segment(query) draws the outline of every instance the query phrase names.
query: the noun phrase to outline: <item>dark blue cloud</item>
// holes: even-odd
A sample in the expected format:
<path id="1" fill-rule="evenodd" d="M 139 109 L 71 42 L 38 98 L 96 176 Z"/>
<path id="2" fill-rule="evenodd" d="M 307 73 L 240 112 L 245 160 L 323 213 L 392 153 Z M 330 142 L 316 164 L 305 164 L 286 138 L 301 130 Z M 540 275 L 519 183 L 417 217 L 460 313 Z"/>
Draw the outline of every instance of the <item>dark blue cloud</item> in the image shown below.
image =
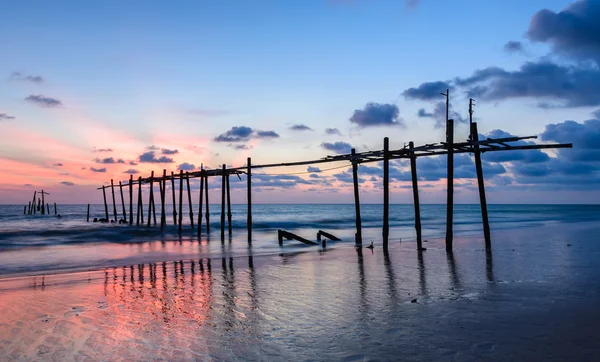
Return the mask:
<path id="1" fill-rule="evenodd" d="M 541 139 L 548 142 L 565 143 L 573 143 L 573 149 L 562 149 L 558 151 L 560 157 L 570 161 L 581 162 L 600 162 L 600 120 L 588 120 L 583 123 L 579 123 L 574 121 L 567 121 L 560 123 L 547 125 L 544 131 L 541 135 Z"/>
<path id="2" fill-rule="evenodd" d="M 94 148 L 92 152 L 113 152 L 113 149 L 109 148 L 104 148 L 98 149 Z"/>
<path id="3" fill-rule="evenodd" d="M 185 162 L 179 165 L 178 164 L 177 170 L 188 171 L 192 171 L 196 169 L 195 165 L 188 163 Z"/>
<path id="4" fill-rule="evenodd" d="M 529 163 L 538 163 L 550 161 L 550 157 L 545 153 L 540 150 L 515 150 L 513 151 L 506 151 L 488 152 L 483 154 L 482 159 L 489 162 L 506 162 L 517 161 Z M 515 136 L 502 130 L 496 129 L 487 134 L 487 138 L 501 138 L 513 137 Z M 529 141 L 522 141 L 511 142 L 510 145 L 533 145 L 536 143 Z M 480 135 L 480 139 L 485 138 Z"/>
<path id="5" fill-rule="evenodd" d="M 424 109 L 419 109 L 418 114 L 419 118 L 431 118 L 435 120 L 435 128 L 445 128 L 446 124 L 446 102 L 437 102 L 432 112 L 428 112 Z M 449 119 L 453 119 L 455 125 L 459 123 L 467 123 L 470 121 L 466 118 L 463 118 L 460 114 L 450 109 L 448 115 Z"/>
<path id="6" fill-rule="evenodd" d="M 166 156 L 162 156 L 158 159 L 155 155 L 155 151 L 149 151 L 144 153 L 138 157 L 138 161 L 141 163 L 172 163 L 174 162 L 173 158 L 170 158 Z"/>
<path id="7" fill-rule="evenodd" d="M 308 166 L 307 168 L 307 172 L 321 172 L 320 168 L 318 167 Z"/>
<path id="8" fill-rule="evenodd" d="M 350 118 L 349 121 L 356 124 L 360 127 L 387 126 L 395 126 L 399 125 L 403 126 L 402 120 L 399 117 L 399 110 L 397 106 L 392 104 L 367 103 L 363 110 L 355 110 L 353 114 Z"/>
<path id="9" fill-rule="evenodd" d="M 11 116 L 5 113 L 0 113 L 0 120 L 12 120 L 16 118 L 13 116 Z"/>
<path id="10" fill-rule="evenodd" d="M 49 108 L 53 108 L 62 106 L 63 105 L 61 101 L 57 99 L 40 95 L 31 95 L 25 98 L 25 100 L 29 102 L 33 103 L 41 107 Z"/>
<path id="11" fill-rule="evenodd" d="M 172 149 L 174 150 L 168 149 L 163 148 L 161 151 L 162 154 L 169 155 L 177 154 L 180 152 L 176 149 Z"/>
<path id="12" fill-rule="evenodd" d="M 67 181 L 61 181 L 60 184 L 67 186 L 74 186 L 75 184 L 73 182 Z"/>
<path id="13" fill-rule="evenodd" d="M 325 142 L 321 144 L 321 148 L 322 147 L 327 150 L 330 151 L 340 154 L 346 154 L 351 152 L 352 146 L 348 143 L 340 141 L 332 143 Z"/>
<path id="14" fill-rule="evenodd" d="M 291 125 L 290 129 L 296 131 L 313 131 L 313 129 L 308 126 L 307 126 L 303 124 L 296 124 L 292 126 Z"/>
<path id="15" fill-rule="evenodd" d="M 134 169 L 131 169 L 124 171 L 124 173 L 129 174 L 138 174 L 139 172 L 138 170 Z"/>
<path id="16" fill-rule="evenodd" d="M 227 142 L 231 143 L 248 141 L 251 138 L 278 138 L 279 136 L 276 132 L 272 131 L 265 131 L 255 130 L 249 127 L 243 126 L 236 126 L 215 138 L 214 141 L 219 142 Z"/>
<path id="17" fill-rule="evenodd" d="M 504 46 L 504 50 L 508 53 L 521 53 L 524 51 L 524 47 L 521 41 L 508 41 Z"/>
<path id="18" fill-rule="evenodd" d="M 255 137 L 258 138 L 279 138 L 280 136 L 276 132 L 272 131 L 261 131 L 259 129 L 256 133 Z"/>
<path id="19" fill-rule="evenodd" d="M 64 166 L 63 165 L 62 163 L 56 163 L 54 164 L 53 165 L 53 166 L 60 167 Z"/>
<path id="20" fill-rule="evenodd" d="M 120 163 L 124 163 L 126 162 L 122 159 L 115 160 L 113 157 L 109 157 L 109 158 L 100 159 L 98 158 L 94 159 L 94 162 L 101 164 L 111 164 Z"/>
<path id="21" fill-rule="evenodd" d="M 39 84 L 43 82 L 44 82 L 44 78 L 40 76 L 38 76 L 26 75 L 19 72 L 13 72 L 10 77 L 10 80 L 17 81 L 27 81 Z"/>
<path id="22" fill-rule="evenodd" d="M 402 92 L 403 96 L 408 99 L 429 101 L 434 100 L 438 100 L 442 97 L 441 93 L 445 93 L 447 89 L 453 90 L 455 88 L 448 82 L 437 81 L 433 82 L 426 82 L 422 84 L 415 88 L 410 88 Z"/>
<path id="23" fill-rule="evenodd" d="M 338 128 L 326 128 L 325 131 L 326 134 L 329 135 L 337 135 L 341 136 L 342 135 Z"/>
<path id="24" fill-rule="evenodd" d="M 90 171 L 97 173 L 104 173 L 106 172 L 106 168 L 98 168 L 90 167 Z"/>

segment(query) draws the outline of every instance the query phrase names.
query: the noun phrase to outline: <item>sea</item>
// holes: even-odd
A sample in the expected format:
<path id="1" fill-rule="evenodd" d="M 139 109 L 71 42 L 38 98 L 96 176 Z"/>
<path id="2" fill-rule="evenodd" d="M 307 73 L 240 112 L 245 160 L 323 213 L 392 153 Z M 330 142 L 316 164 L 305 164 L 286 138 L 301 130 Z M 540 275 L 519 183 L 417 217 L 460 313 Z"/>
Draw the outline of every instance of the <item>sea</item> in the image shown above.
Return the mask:
<path id="1" fill-rule="evenodd" d="M 166 227 L 160 230 L 161 206 L 156 204 L 156 226 L 153 215 L 149 226 L 147 209 L 138 217 L 134 209 L 133 225 L 126 224 L 93 222 L 94 218 L 105 218 L 104 204 L 90 206 L 90 222 L 86 221 L 87 205 L 57 205 L 56 216 L 52 205 L 49 214 L 23 215 L 23 205 L 0 205 L 0 277 L 86 270 L 143 263 L 197 258 L 201 257 L 214 258 L 263 255 L 299 252 L 321 247 L 285 240 L 283 246 L 278 244 L 277 230 L 281 229 L 295 233 L 307 239 L 316 241 L 319 229 L 343 239 L 336 242 L 328 241 L 327 248 L 354 246 L 355 222 L 354 204 L 253 204 L 253 232 L 251 246 L 247 236 L 247 208 L 245 204 L 232 205 L 232 233 L 225 227 L 225 237 L 221 239 L 221 204 L 210 204 L 210 234 L 206 229 L 206 219 L 203 213 L 201 233 L 198 237 L 198 210 L 192 210 L 193 228 L 190 221 L 190 211 L 184 207 L 182 214 L 182 232 L 178 232 L 171 205 L 165 205 Z M 600 220 L 600 205 L 510 205 L 490 204 L 488 208 L 492 232 L 513 229 L 577 223 Z M 392 204 L 390 208 L 390 242 L 415 243 L 414 209 L 412 204 Z M 482 235 L 481 211 L 479 205 L 455 204 L 453 230 L 455 238 Z M 444 237 L 446 229 L 446 205 L 422 204 L 421 209 L 422 232 L 425 239 L 439 239 Z M 376 246 L 382 243 L 381 235 L 383 206 L 375 204 L 362 204 L 361 211 L 364 245 L 373 242 Z M 130 211 L 117 205 L 117 219 L 122 219 Z M 114 210 L 111 204 L 108 210 L 109 218 L 114 219 Z"/>

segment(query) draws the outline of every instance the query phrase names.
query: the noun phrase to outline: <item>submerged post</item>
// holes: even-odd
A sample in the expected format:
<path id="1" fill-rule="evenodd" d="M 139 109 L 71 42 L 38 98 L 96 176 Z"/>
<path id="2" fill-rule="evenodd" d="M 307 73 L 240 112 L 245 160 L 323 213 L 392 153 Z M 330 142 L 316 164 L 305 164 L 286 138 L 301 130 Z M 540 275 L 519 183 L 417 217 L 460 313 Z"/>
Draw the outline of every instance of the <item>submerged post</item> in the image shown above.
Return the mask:
<path id="1" fill-rule="evenodd" d="M 41 214 L 43 215 L 45 214 L 45 210 L 44 205 L 45 205 L 44 196 L 45 195 L 44 190 L 42 190 L 41 207 Z"/>
<path id="2" fill-rule="evenodd" d="M 207 233 L 210 233 L 210 224 L 209 197 L 209 192 L 208 194 L 209 188 L 208 180 L 208 176 L 205 172 L 205 179 L 204 177 L 205 185 L 205 189 L 206 209 L 206 213 L 205 217 L 206 221 L 206 227 Z"/>
<path id="3" fill-rule="evenodd" d="M 123 216 L 123 220 L 127 220 L 126 210 L 125 208 L 123 192 L 122 182 L 120 180 L 119 183 L 119 187 L 121 199 Z"/>
<path id="4" fill-rule="evenodd" d="M 86 222 L 89 222 L 90 208 L 90 204 L 88 204 L 87 207 L 87 213 Z"/>
<path id="5" fill-rule="evenodd" d="M 227 202 L 227 208 L 228 228 L 228 233 L 230 237 L 232 234 L 232 215 L 231 208 L 230 187 L 230 176 L 231 175 L 227 174 L 226 178 L 226 182 Z"/>
<path id="6" fill-rule="evenodd" d="M 453 247 L 453 190 L 454 168 L 453 146 L 454 122 L 451 118 L 447 122 L 447 148 L 448 152 L 447 171 L 447 214 L 446 237 L 446 250 L 451 251 Z"/>
<path id="7" fill-rule="evenodd" d="M 251 244 L 252 242 L 252 211 L 251 188 L 251 159 L 249 156 L 247 159 L 247 223 L 248 243 Z"/>
<path id="8" fill-rule="evenodd" d="M 383 156 L 383 219 L 383 247 L 387 248 L 388 244 L 389 234 L 389 137 L 384 137 Z"/>
<path id="9" fill-rule="evenodd" d="M 46 208 L 48 216 L 50 214 L 49 203 L 46 203 Z M 42 206 L 43 208 L 43 205 Z"/>
<path id="10" fill-rule="evenodd" d="M 142 225 L 144 223 L 143 214 L 143 207 L 142 188 L 142 180 L 141 175 L 138 179 L 138 210 L 137 214 L 138 218 L 137 223 L 139 226 L 140 222 L 140 217 Z"/>
<path id="11" fill-rule="evenodd" d="M 181 233 L 182 231 L 182 216 L 183 190 L 183 170 L 180 170 L 179 179 L 180 180 L 179 185 L 179 205 L 178 226 L 178 232 Z"/>
<path id="12" fill-rule="evenodd" d="M 226 174 L 226 166 L 224 163 L 222 166 L 222 190 L 221 195 L 222 193 L 221 206 L 221 239 L 224 240 L 225 226 L 225 202 Z"/>
<path id="13" fill-rule="evenodd" d="M 201 167 L 200 182 L 199 203 L 198 221 L 198 225 L 197 236 L 200 237 L 201 235 L 202 216 L 203 204 L 204 183 L 204 174 L 203 167 Z"/>
<path id="14" fill-rule="evenodd" d="M 190 185 L 189 180 L 189 172 L 186 171 L 186 181 L 188 197 L 189 210 L 189 214 L 192 230 L 194 229 L 194 224 L 193 211 L 192 202 Z"/>
<path id="15" fill-rule="evenodd" d="M 117 214 L 116 205 L 114 189 L 114 183 L 112 178 L 111 180 L 111 189 L 112 193 L 113 209 L 114 220 L 116 221 L 117 219 Z"/>
<path id="16" fill-rule="evenodd" d="M 177 225 L 177 217 L 176 204 L 175 185 L 175 178 L 174 173 L 172 170 L 171 172 L 172 200 L 173 215 L 174 225 Z"/>
<path id="17" fill-rule="evenodd" d="M 354 147 L 351 151 L 352 157 L 352 164 L 353 182 L 354 190 L 355 208 L 356 224 L 355 245 L 362 245 L 362 228 L 360 208 L 359 192 L 358 183 L 358 161 L 355 155 L 356 153 Z"/>
<path id="18" fill-rule="evenodd" d="M 133 175 L 130 175 L 129 184 L 129 224 L 132 225 L 133 223 L 133 207 L 132 203 L 133 197 Z"/>
<path id="19" fill-rule="evenodd" d="M 37 191 L 34 191 L 32 206 L 32 214 L 36 214 L 36 205 L 37 205 L 36 201 Z"/>
<path id="20" fill-rule="evenodd" d="M 420 205 L 418 189 L 418 183 L 416 163 L 416 156 L 414 152 L 414 144 L 411 140 L 409 143 L 410 156 L 411 174 L 413 193 L 413 198 L 415 218 L 415 225 L 417 240 L 417 249 L 422 251 L 422 239 L 421 226 L 420 209 Z"/>
<path id="21" fill-rule="evenodd" d="M 147 228 L 151 226 L 151 221 L 153 202 L 154 195 L 153 188 L 154 171 L 151 171 L 150 183 L 149 192 L 148 214 Z"/>
<path id="22" fill-rule="evenodd" d="M 107 187 L 103 186 L 102 188 L 103 194 L 104 203 L 105 213 L 105 217 L 108 222 L 109 219 L 108 212 L 108 208 L 106 199 L 105 188 Z"/>
<path id="23" fill-rule="evenodd" d="M 31 201 L 29 201 L 28 204 L 27 214 L 31 214 Z"/>
<path id="24" fill-rule="evenodd" d="M 54 204 L 54 215 L 57 215 L 57 206 L 55 201 Z"/>
<path id="25" fill-rule="evenodd" d="M 471 140 L 475 142 L 473 147 L 474 149 L 475 161 L 480 201 L 483 225 L 485 242 L 486 249 L 491 248 L 491 240 L 487 206 L 484 182 L 481 159 L 481 155 L 480 148 L 478 142 L 478 136 L 477 123 L 472 121 L 471 126 Z"/>
<path id="26" fill-rule="evenodd" d="M 166 212 L 165 207 L 166 177 L 166 169 L 163 169 L 163 174 L 161 184 L 162 185 L 161 190 L 161 230 L 163 230 L 166 223 Z"/>

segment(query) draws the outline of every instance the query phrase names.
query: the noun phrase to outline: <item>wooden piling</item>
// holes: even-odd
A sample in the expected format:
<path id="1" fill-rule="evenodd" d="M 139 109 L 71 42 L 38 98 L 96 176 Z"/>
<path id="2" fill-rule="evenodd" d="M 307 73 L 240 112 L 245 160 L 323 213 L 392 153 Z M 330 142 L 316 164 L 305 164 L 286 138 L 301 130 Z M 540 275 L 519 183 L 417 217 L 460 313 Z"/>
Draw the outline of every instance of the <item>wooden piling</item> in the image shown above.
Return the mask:
<path id="1" fill-rule="evenodd" d="M 163 178 L 161 184 L 162 186 L 160 191 L 161 193 L 161 230 L 165 230 L 164 229 L 166 222 L 165 198 L 166 186 L 166 169 L 163 169 Z"/>
<path id="2" fill-rule="evenodd" d="M 385 136 L 384 140 L 383 151 L 383 232 L 382 230 L 383 238 L 383 247 L 387 248 L 388 244 L 389 232 L 389 138 Z"/>
<path id="3" fill-rule="evenodd" d="M 41 204 L 41 214 L 44 215 L 45 213 L 44 204 L 45 206 L 44 196 L 45 194 L 43 190 L 40 192 L 42 193 Z"/>
<path id="4" fill-rule="evenodd" d="M 28 204 L 27 214 L 31 214 L 31 201 L 29 201 Z"/>
<path id="5" fill-rule="evenodd" d="M 138 180 L 139 181 L 138 196 L 138 218 L 142 219 L 141 220 L 141 224 L 144 224 L 143 200 L 142 193 L 142 179 L 140 176 Z M 140 224 L 138 221 L 138 225 Z"/>
<path id="6" fill-rule="evenodd" d="M 446 137 L 447 141 L 447 154 L 448 158 L 447 165 L 447 214 L 446 237 L 446 250 L 451 252 L 453 245 L 453 190 L 454 168 L 454 156 L 453 158 L 454 151 L 453 147 L 454 135 L 454 121 L 450 118 L 447 122 L 447 133 Z"/>
<path id="7" fill-rule="evenodd" d="M 209 196 L 209 192 L 208 175 L 205 174 L 205 179 L 204 177 L 205 183 L 205 189 L 206 209 L 206 213 L 205 217 L 206 221 L 206 230 L 208 235 L 210 232 L 210 223 Z"/>
<path id="8" fill-rule="evenodd" d="M 55 202 L 54 203 L 54 215 L 57 215 L 57 206 Z"/>
<path id="9" fill-rule="evenodd" d="M 415 219 L 415 227 L 417 239 L 417 249 L 422 251 L 422 235 L 421 228 L 420 205 L 418 189 L 418 182 L 416 162 L 416 157 L 414 151 L 414 143 L 409 141 L 410 158 L 411 174 L 413 194 L 413 198 Z"/>
<path id="10" fill-rule="evenodd" d="M 351 150 L 352 158 L 352 163 L 353 183 L 354 191 L 355 207 L 356 225 L 355 244 L 359 246 L 362 245 L 362 226 L 360 208 L 359 192 L 358 183 L 358 161 L 355 156 L 356 152 L 354 148 Z"/>
<path id="11" fill-rule="evenodd" d="M 32 214 L 35 214 L 36 212 L 36 207 L 37 203 L 36 201 L 37 191 L 34 191 L 34 193 L 32 205 Z"/>
<path id="12" fill-rule="evenodd" d="M 226 166 L 224 163 L 222 166 L 222 186 L 221 191 L 222 189 L 221 196 L 222 196 L 221 201 L 221 240 L 224 240 L 225 226 L 225 197 L 226 189 L 225 191 L 226 185 Z"/>
<path id="13" fill-rule="evenodd" d="M 90 204 L 88 204 L 87 207 L 87 213 L 86 222 L 89 222 L 90 208 Z"/>
<path id="14" fill-rule="evenodd" d="M 49 203 L 46 203 L 46 208 L 48 216 L 50 214 Z"/>
<path id="15" fill-rule="evenodd" d="M 482 168 L 481 155 L 480 148 L 478 142 L 478 131 L 476 122 L 472 122 L 470 131 L 471 135 L 471 140 L 475 142 L 473 146 L 474 150 L 475 161 L 478 185 L 481 209 L 485 243 L 486 249 L 491 248 L 491 240 L 487 206 L 483 173 Z"/>
<path id="16" fill-rule="evenodd" d="M 106 187 L 104 186 L 102 187 L 103 193 L 104 204 L 105 212 L 105 216 L 106 220 L 109 220 L 108 212 L 108 208 L 107 204 L 105 191 Z"/>
<path id="17" fill-rule="evenodd" d="M 123 188 L 122 183 L 123 182 L 119 181 L 119 187 L 121 199 L 122 208 L 123 216 L 123 220 L 125 220 L 126 222 L 127 218 L 126 211 L 124 201 Z"/>
<path id="18" fill-rule="evenodd" d="M 175 185 L 175 178 L 174 173 L 175 172 L 171 171 L 171 178 L 172 200 L 173 216 L 174 224 L 176 227 L 177 223 L 177 217 L 176 204 Z"/>
<path id="19" fill-rule="evenodd" d="M 251 182 L 251 159 L 249 156 L 247 159 L 247 228 L 248 240 L 248 244 L 252 244 L 252 205 Z"/>
<path id="20" fill-rule="evenodd" d="M 23 215 L 26 215 L 27 211 L 27 205 L 24 205 L 24 211 Z"/>
<path id="21" fill-rule="evenodd" d="M 111 189 L 112 193 L 113 209 L 114 220 L 117 221 L 118 217 L 117 215 L 116 204 L 115 198 L 114 187 L 113 179 L 111 179 Z"/>
<path id="22" fill-rule="evenodd" d="M 194 229 L 194 224 L 193 209 L 191 193 L 190 185 L 189 180 L 189 172 L 186 171 L 186 181 L 188 197 L 189 210 L 189 214 L 192 230 Z"/>
<path id="23" fill-rule="evenodd" d="M 200 183 L 199 202 L 198 222 L 198 226 L 197 235 L 199 238 L 201 235 L 202 217 L 203 203 L 204 183 L 204 172 L 202 168 L 201 169 Z"/>
<path id="24" fill-rule="evenodd" d="M 132 202 L 133 198 L 133 175 L 130 175 L 129 184 L 129 203 L 130 201 L 129 208 L 129 224 L 132 225 L 133 223 L 133 206 Z"/>
<path id="25" fill-rule="evenodd" d="M 228 229 L 228 235 L 231 236 L 232 234 L 232 215 L 231 208 L 230 187 L 230 176 L 231 175 L 227 174 L 226 179 L 226 183 L 227 203 L 227 209 Z"/>
<path id="26" fill-rule="evenodd" d="M 179 179 L 179 205 L 178 226 L 178 232 L 181 233 L 182 231 L 182 216 L 183 190 L 183 170 L 180 170 Z"/>
<path id="27" fill-rule="evenodd" d="M 151 220 L 152 212 L 153 200 L 154 196 L 153 187 L 154 171 L 151 171 L 150 181 L 149 192 L 148 212 L 148 216 L 147 227 L 150 227 L 152 219 Z"/>

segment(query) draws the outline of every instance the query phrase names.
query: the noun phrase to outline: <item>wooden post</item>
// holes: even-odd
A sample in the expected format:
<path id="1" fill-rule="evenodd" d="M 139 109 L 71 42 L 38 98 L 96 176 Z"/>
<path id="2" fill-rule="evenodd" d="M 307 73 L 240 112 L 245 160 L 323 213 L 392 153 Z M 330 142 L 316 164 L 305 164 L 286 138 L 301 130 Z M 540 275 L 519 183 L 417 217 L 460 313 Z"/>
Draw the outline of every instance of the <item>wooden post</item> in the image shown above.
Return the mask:
<path id="1" fill-rule="evenodd" d="M 201 167 L 200 182 L 199 202 L 198 223 L 198 227 L 197 236 L 200 237 L 201 235 L 202 216 L 203 204 L 204 183 L 204 174 L 203 167 Z"/>
<path id="2" fill-rule="evenodd" d="M 174 173 L 175 172 L 171 171 L 171 176 L 172 196 L 172 201 L 173 215 L 174 225 L 177 225 L 177 217 L 176 204 L 175 185 L 175 178 Z"/>
<path id="3" fill-rule="evenodd" d="M 449 119 L 447 122 L 447 148 L 448 152 L 447 171 L 447 214 L 446 237 L 446 250 L 451 252 L 453 245 L 453 186 L 454 172 L 453 141 L 454 127 L 453 120 Z"/>
<path id="4" fill-rule="evenodd" d="M 23 215 L 26 215 L 27 211 L 27 205 L 24 205 L 24 211 Z"/>
<path id="5" fill-rule="evenodd" d="M 417 240 L 417 250 L 422 250 L 422 237 L 421 226 L 420 209 L 420 205 L 418 189 L 418 181 L 416 163 L 416 156 L 414 152 L 414 144 L 411 140 L 409 143 L 410 156 L 411 174 L 413 193 L 413 198 L 415 218 L 415 225 Z"/>
<path id="6" fill-rule="evenodd" d="M 132 203 L 133 197 L 133 177 L 134 176 L 130 175 L 129 184 L 129 200 L 130 202 L 129 207 L 129 224 L 132 225 L 133 223 L 133 207 Z"/>
<path id="7" fill-rule="evenodd" d="M 227 174 L 226 178 L 226 182 L 227 202 L 227 208 L 228 228 L 228 235 L 231 236 L 232 234 L 232 215 L 231 208 L 230 187 L 230 176 L 231 175 Z"/>
<path id="8" fill-rule="evenodd" d="M 247 226 L 248 240 L 248 244 L 252 244 L 252 210 L 251 177 L 251 159 L 249 156 L 247 159 Z"/>
<path id="9" fill-rule="evenodd" d="M 153 201 L 154 192 L 153 191 L 154 171 L 151 171 L 150 183 L 149 192 L 148 214 L 147 228 L 151 226 L 151 221 Z"/>
<path id="10" fill-rule="evenodd" d="M 32 214 L 36 214 L 36 207 L 37 203 L 36 201 L 37 191 L 34 191 L 34 193 L 32 205 Z"/>
<path id="11" fill-rule="evenodd" d="M 383 201 L 383 232 L 382 230 L 383 238 L 383 247 L 386 248 L 388 247 L 389 232 L 389 138 L 385 136 L 384 141 L 383 152 L 384 156 L 383 165 L 383 194 L 384 192 Z"/>
<path id="12" fill-rule="evenodd" d="M 104 185 L 102 188 L 104 201 L 105 215 L 106 220 L 109 220 L 108 212 L 108 208 L 107 204 L 105 191 L 106 187 Z"/>
<path id="13" fill-rule="evenodd" d="M 29 201 L 28 204 L 27 214 L 31 214 L 31 201 Z"/>
<path id="14" fill-rule="evenodd" d="M 225 226 L 225 195 L 226 189 L 225 191 L 226 185 L 226 166 L 224 163 L 222 166 L 222 186 L 221 213 L 221 240 L 224 240 Z"/>
<path id="15" fill-rule="evenodd" d="M 138 189 L 138 226 L 140 223 L 139 221 L 141 217 L 141 224 L 144 224 L 143 213 L 143 207 L 142 188 L 142 180 L 141 175 L 138 179 L 139 186 Z"/>
<path id="16" fill-rule="evenodd" d="M 362 245 L 362 228 L 360 208 L 359 192 L 358 183 L 358 161 L 355 157 L 356 153 L 354 147 L 351 151 L 352 157 L 352 164 L 353 182 L 354 190 L 356 225 L 355 244 L 359 246 Z"/>
<path id="17" fill-rule="evenodd" d="M 112 196 L 113 206 L 114 220 L 117 221 L 116 200 L 115 202 L 115 198 L 114 187 L 113 179 L 111 179 L 111 186 Z"/>
<path id="18" fill-rule="evenodd" d="M 54 215 L 57 215 L 57 206 L 55 202 L 54 203 Z"/>
<path id="19" fill-rule="evenodd" d="M 86 222 L 89 222 L 90 208 L 90 204 L 88 204 L 87 209 L 87 213 Z"/>
<path id="20" fill-rule="evenodd" d="M 41 214 L 44 215 L 45 213 L 44 204 L 45 206 L 44 196 L 45 194 L 43 190 L 42 189 L 41 207 Z"/>
<path id="21" fill-rule="evenodd" d="M 166 169 L 163 169 L 163 178 L 161 184 L 162 185 L 161 190 L 161 230 L 164 230 L 164 227 L 166 223 L 166 215 L 165 204 L 166 174 Z"/>
<path id="22" fill-rule="evenodd" d="M 208 235 L 210 232 L 210 223 L 209 196 L 209 191 L 208 176 L 205 172 L 205 189 L 206 209 L 206 213 L 205 217 L 206 221 L 206 228 Z"/>
<path id="23" fill-rule="evenodd" d="M 123 220 L 127 220 L 126 210 L 125 208 L 123 192 L 122 182 L 120 180 L 119 183 L 119 187 L 121 199 L 123 216 Z"/>
<path id="24" fill-rule="evenodd" d="M 475 141 L 474 146 L 475 163 L 476 167 L 478 185 L 482 217 L 484 233 L 485 243 L 486 249 L 491 248 L 491 240 L 486 198 L 484 181 L 482 167 L 481 158 L 481 154 L 478 142 L 478 136 L 477 123 L 472 121 L 471 126 L 471 140 Z"/>
<path id="25" fill-rule="evenodd" d="M 183 192 L 183 170 L 180 170 L 179 181 L 180 179 L 179 186 L 179 205 L 178 226 L 178 232 L 181 233 L 182 231 L 182 212 Z"/>
<path id="26" fill-rule="evenodd" d="M 192 202 L 191 192 L 189 180 L 189 172 L 186 171 L 186 181 L 188 197 L 189 210 L 189 214 L 192 230 L 194 229 L 193 207 Z"/>
<path id="27" fill-rule="evenodd" d="M 46 208 L 48 216 L 50 214 L 49 203 L 46 203 Z M 43 208 L 43 205 L 42 206 Z"/>

